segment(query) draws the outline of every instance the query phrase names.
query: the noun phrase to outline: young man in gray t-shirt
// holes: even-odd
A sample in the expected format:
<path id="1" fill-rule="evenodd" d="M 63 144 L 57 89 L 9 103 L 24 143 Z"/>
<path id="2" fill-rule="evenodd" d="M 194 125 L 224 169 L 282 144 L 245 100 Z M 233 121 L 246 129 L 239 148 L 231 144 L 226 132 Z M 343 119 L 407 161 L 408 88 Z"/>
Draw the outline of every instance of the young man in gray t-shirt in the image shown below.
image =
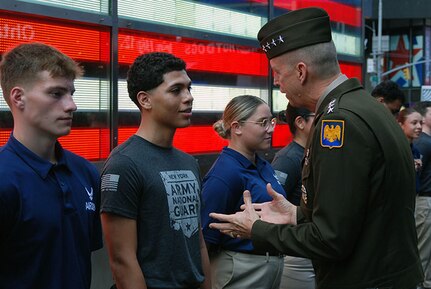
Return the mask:
<path id="1" fill-rule="evenodd" d="M 419 181 L 420 185 L 417 190 L 418 194 L 416 197 L 415 216 L 418 241 L 418 248 L 422 266 L 424 271 L 424 280 L 419 288 L 431 288 L 431 101 L 423 101 L 416 104 L 414 108 L 423 116 L 423 121 L 422 132 L 419 137 L 419 138 L 414 141 L 414 144 L 420 152 L 422 161 L 422 167 Z"/>
<path id="2" fill-rule="evenodd" d="M 124 143 L 112 151 L 103 168 L 101 186 L 102 197 L 101 208 L 102 224 L 110 258 L 110 263 L 116 286 L 121 289 L 166 288 L 210 288 L 209 263 L 207 252 L 201 231 L 200 212 L 200 180 L 198 164 L 193 157 L 173 147 L 173 140 L 176 129 L 189 126 L 192 113 L 193 98 L 190 92 L 191 81 L 186 72 L 184 61 L 168 53 L 150 53 L 139 56 L 132 65 L 128 73 L 128 87 L 129 95 L 141 111 L 141 121 L 138 131 Z"/>

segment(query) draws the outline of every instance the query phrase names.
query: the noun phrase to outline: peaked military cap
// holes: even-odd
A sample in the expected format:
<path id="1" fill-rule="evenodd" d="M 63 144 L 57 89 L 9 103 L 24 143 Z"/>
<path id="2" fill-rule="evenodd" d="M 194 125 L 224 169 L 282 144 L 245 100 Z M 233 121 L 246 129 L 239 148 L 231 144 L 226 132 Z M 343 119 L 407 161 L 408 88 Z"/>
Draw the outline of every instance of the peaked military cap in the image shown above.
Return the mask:
<path id="1" fill-rule="evenodd" d="M 332 40 L 330 21 L 329 17 L 326 11 L 320 8 L 315 7 L 311 7 L 292 11 L 277 17 L 271 20 L 262 27 L 258 33 L 257 37 L 263 50 L 269 59 L 271 59 L 282 54 L 299 48 L 319 43 L 328 42 Z"/>

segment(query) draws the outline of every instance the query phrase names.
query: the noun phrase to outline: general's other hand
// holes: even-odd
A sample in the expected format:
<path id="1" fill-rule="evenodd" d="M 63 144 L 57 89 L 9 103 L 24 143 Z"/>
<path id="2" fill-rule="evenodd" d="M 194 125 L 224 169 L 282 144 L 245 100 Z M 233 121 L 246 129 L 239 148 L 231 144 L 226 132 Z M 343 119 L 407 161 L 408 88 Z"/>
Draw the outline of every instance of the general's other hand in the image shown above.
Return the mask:
<path id="1" fill-rule="evenodd" d="M 273 199 L 272 201 L 258 204 L 252 204 L 254 209 L 261 219 L 263 221 L 275 224 L 290 224 L 297 225 L 297 220 L 296 216 L 297 212 L 297 207 L 289 202 L 284 196 L 278 193 L 272 188 L 271 184 L 267 183 L 267 192 Z M 247 209 L 244 205 L 240 209 Z"/>
<path id="2" fill-rule="evenodd" d="M 214 213 L 210 213 L 210 217 L 221 221 L 221 223 L 213 223 L 209 224 L 209 228 L 217 229 L 221 232 L 234 238 L 251 239 L 251 230 L 254 223 L 259 217 L 252 205 L 250 192 L 247 189 L 243 194 L 244 202 L 245 204 L 244 211 L 229 215 L 223 214 Z"/>

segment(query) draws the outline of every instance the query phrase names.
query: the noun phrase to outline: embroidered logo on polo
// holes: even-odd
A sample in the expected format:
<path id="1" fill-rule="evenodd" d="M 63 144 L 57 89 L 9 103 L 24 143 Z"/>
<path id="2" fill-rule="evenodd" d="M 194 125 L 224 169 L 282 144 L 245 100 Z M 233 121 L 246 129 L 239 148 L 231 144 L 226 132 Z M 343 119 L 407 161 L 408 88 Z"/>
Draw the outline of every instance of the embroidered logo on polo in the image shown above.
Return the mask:
<path id="1" fill-rule="evenodd" d="M 171 226 L 175 230 L 181 230 L 185 236 L 190 237 L 196 232 L 197 232 L 199 227 L 198 220 L 198 216 L 200 208 L 200 198 L 199 200 L 200 189 L 198 181 L 192 171 L 188 170 L 178 170 L 174 171 L 168 171 L 160 172 L 161 177 L 166 190 Z"/>
<path id="2" fill-rule="evenodd" d="M 88 195 L 90 200 L 92 201 L 93 199 L 93 188 L 91 187 L 89 191 L 85 186 L 85 189 L 87 193 L 87 195 Z"/>
<path id="3" fill-rule="evenodd" d="M 344 136 L 344 120 L 324 120 L 322 121 L 321 132 L 321 139 L 320 137 L 321 145 L 322 147 L 326 147 L 331 149 L 336 148 L 340 148 L 343 146 Z"/>
<path id="4" fill-rule="evenodd" d="M 90 200 L 91 201 L 86 202 L 86 210 L 95 211 L 96 211 L 96 207 L 93 201 L 93 189 L 91 186 L 89 191 L 85 186 L 85 191 L 86 191 L 88 196 Z"/>
<path id="5" fill-rule="evenodd" d="M 276 38 L 271 40 L 271 42 L 267 42 L 266 44 L 262 45 L 262 50 L 265 52 L 267 52 L 272 49 L 272 48 L 277 46 L 277 44 L 285 43 L 284 42 L 284 37 L 281 35 L 280 35 Z"/>
<path id="6" fill-rule="evenodd" d="M 288 174 L 284 172 L 277 170 L 275 170 L 275 172 L 274 176 L 277 180 L 279 184 L 284 185 L 286 184 L 286 181 L 288 177 Z"/>

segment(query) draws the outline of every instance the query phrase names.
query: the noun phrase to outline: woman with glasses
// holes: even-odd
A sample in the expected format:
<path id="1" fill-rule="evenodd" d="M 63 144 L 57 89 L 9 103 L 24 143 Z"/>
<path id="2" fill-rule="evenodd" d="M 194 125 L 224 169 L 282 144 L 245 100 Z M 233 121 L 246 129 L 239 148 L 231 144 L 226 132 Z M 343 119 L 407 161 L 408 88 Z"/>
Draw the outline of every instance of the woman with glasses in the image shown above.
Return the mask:
<path id="1" fill-rule="evenodd" d="M 267 191 L 266 186 L 269 182 L 275 190 L 284 194 L 282 186 L 276 179 L 274 170 L 267 161 L 258 156 L 257 152 L 269 149 L 276 121 L 272 116 L 269 106 L 261 99 L 255 96 L 247 95 L 243 95 L 233 98 L 227 105 L 221 119 L 214 124 L 215 131 L 223 138 L 228 139 L 228 146 L 224 147 L 221 153 L 203 180 L 202 196 L 203 200 L 202 215 L 202 223 L 204 237 L 207 244 L 210 256 L 213 289 L 230 288 L 278 289 L 283 268 L 283 256 L 277 252 L 258 252 L 254 250 L 251 240 L 245 240 L 222 234 L 217 230 L 209 229 L 208 224 L 216 221 L 208 216 L 210 212 L 229 214 L 237 212 L 244 203 L 243 198 L 244 189 L 250 191 L 253 203 L 261 203 L 272 200 Z"/>
<path id="2" fill-rule="evenodd" d="M 285 147 L 276 154 L 273 160 L 272 165 L 280 182 L 281 182 L 285 191 L 287 199 L 294 205 L 299 206 L 302 194 L 301 190 L 302 184 L 301 172 L 302 170 L 302 161 L 304 153 L 304 149 L 311 129 L 315 114 L 304 108 L 295 108 L 289 104 L 285 111 L 279 112 L 279 120 L 288 124 L 290 130 L 292 135 L 292 141 Z M 303 258 L 290 256 L 286 256 L 283 274 L 280 289 L 315 289 L 315 275 L 311 260 Z"/>

